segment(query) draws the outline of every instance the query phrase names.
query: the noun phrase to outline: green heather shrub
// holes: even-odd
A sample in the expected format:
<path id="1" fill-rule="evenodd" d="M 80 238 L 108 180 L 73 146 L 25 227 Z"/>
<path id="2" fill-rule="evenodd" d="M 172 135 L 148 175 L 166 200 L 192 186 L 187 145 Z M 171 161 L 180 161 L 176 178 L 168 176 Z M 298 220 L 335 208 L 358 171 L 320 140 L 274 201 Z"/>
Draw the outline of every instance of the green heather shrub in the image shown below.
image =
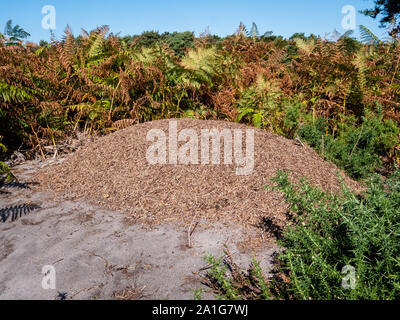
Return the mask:
<path id="1" fill-rule="evenodd" d="M 207 258 L 209 262 L 213 262 L 213 268 L 208 276 L 209 282 L 220 286 L 213 285 L 225 298 L 250 299 L 270 298 L 277 299 L 320 300 L 345 299 L 392 300 L 400 298 L 400 170 L 398 169 L 386 181 L 376 175 L 367 181 L 368 189 L 360 195 L 350 192 L 345 186 L 339 195 L 324 192 L 319 189 L 311 187 L 309 183 L 303 180 L 298 186 L 290 184 L 287 173 L 279 172 L 273 180 L 277 185 L 271 188 L 282 191 L 290 207 L 290 223 L 283 231 L 279 243 L 283 250 L 277 257 L 277 263 L 270 279 L 251 286 L 244 286 L 245 281 L 234 281 L 231 275 L 222 272 L 216 273 L 215 268 L 224 264 L 221 260 Z M 251 267 L 248 274 L 242 273 L 243 279 L 254 279 L 254 267 Z M 354 285 L 352 289 L 349 276 L 351 268 L 354 268 Z M 269 294 L 265 294 L 267 285 Z M 252 290 L 241 290 L 245 287 Z M 229 262 L 230 269 L 234 269 Z"/>
<path id="2" fill-rule="evenodd" d="M 354 117 L 345 117 L 343 122 L 338 123 L 338 132 L 334 134 L 327 134 L 328 128 L 328 120 L 323 118 L 319 118 L 314 122 L 310 122 L 302 126 L 297 132 L 298 136 L 321 154 L 328 160 L 333 162 L 346 171 L 348 175 L 355 179 L 363 179 L 372 174 L 375 170 L 381 166 L 381 156 L 386 156 L 398 143 L 398 136 L 400 131 L 393 120 L 384 120 L 382 114 L 378 112 L 377 114 L 371 113 L 362 118 L 362 123 L 358 126 Z"/>

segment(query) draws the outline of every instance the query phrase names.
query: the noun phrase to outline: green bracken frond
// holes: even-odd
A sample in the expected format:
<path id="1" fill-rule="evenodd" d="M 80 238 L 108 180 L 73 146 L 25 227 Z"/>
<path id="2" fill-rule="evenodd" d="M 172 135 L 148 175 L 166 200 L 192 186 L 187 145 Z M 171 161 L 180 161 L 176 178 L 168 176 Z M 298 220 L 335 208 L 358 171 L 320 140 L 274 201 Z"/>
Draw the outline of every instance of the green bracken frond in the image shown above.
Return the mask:
<path id="1" fill-rule="evenodd" d="M 374 44 L 379 41 L 378 37 L 369 29 L 366 27 L 362 25 L 360 25 L 360 29 L 361 39 L 363 41 L 361 42 Z"/>
<path id="2" fill-rule="evenodd" d="M 32 97 L 24 88 L 11 85 L 8 84 L 3 82 L 0 82 L 0 101 L 3 101 L 7 103 L 19 103 L 27 101 L 31 99 L 32 99 Z"/>
<path id="3" fill-rule="evenodd" d="M 294 40 L 298 48 L 302 51 L 308 55 L 309 55 L 313 52 L 315 45 L 315 41 L 312 39 L 308 41 L 298 38 L 294 39 Z"/>

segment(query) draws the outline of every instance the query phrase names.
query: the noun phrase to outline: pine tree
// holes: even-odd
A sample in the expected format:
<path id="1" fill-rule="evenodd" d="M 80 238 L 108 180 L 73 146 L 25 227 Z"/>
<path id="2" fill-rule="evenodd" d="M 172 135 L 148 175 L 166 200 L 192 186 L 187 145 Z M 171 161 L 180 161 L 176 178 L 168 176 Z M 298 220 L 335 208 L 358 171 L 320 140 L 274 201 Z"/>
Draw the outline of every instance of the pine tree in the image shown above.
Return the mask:
<path id="1" fill-rule="evenodd" d="M 369 16 L 375 19 L 379 16 L 383 16 L 380 21 L 382 27 L 390 26 L 389 34 L 394 37 L 400 33 L 400 24 L 399 20 L 400 16 L 400 2 L 397 0 L 375 0 L 375 8 L 364 10 L 360 12 L 365 15 Z"/>
<path id="2" fill-rule="evenodd" d="M 4 35 L 8 38 L 7 43 L 8 46 L 13 45 L 17 45 L 21 44 L 22 40 L 27 38 L 31 35 L 18 25 L 17 25 L 13 27 L 12 24 L 12 20 L 8 20 L 5 27 Z"/>

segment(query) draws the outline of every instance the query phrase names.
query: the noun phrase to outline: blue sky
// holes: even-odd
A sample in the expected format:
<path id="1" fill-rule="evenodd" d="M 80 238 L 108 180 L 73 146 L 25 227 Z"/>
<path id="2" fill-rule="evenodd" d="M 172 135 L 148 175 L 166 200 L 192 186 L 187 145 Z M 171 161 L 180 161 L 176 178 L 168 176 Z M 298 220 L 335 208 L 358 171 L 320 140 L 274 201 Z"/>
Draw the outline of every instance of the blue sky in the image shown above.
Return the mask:
<path id="1" fill-rule="evenodd" d="M 312 33 L 323 36 L 327 32 L 331 32 L 336 28 L 341 34 L 345 31 L 341 26 L 343 15 L 341 10 L 344 5 L 352 5 L 358 10 L 373 7 L 373 0 L 278 0 L 204 0 L 200 1 L 184 0 L 140 0 L 13 0 L 3 4 L 0 13 L 0 31 L 1 33 L 7 20 L 12 19 L 14 23 L 18 24 L 31 33 L 30 41 L 49 40 L 49 31 L 41 28 L 42 15 L 42 7 L 46 5 L 53 5 L 56 9 L 56 27 L 55 34 L 59 38 L 68 23 L 75 34 L 79 34 L 81 29 L 91 30 L 100 25 L 107 24 L 111 26 L 111 31 L 122 35 L 131 34 L 139 34 L 146 30 L 167 31 L 193 31 L 197 35 L 209 25 L 212 34 L 223 36 L 234 33 L 241 20 L 248 28 L 255 21 L 261 34 L 268 31 L 287 37 L 296 32 Z M 357 13 L 357 25 L 365 25 L 381 37 L 386 35 L 385 30 L 379 28 L 379 22 Z"/>

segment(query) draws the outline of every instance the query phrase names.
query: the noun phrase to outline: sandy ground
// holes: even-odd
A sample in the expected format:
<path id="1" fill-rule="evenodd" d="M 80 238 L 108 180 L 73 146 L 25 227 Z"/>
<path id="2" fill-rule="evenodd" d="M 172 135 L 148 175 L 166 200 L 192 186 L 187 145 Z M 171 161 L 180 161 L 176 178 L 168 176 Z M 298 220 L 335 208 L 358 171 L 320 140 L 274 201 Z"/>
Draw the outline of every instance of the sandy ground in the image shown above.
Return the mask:
<path id="1" fill-rule="evenodd" d="M 239 241 L 246 239 L 249 235 L 239 228 L 235 229 L 220 225 L 200 226 L 196 228 L 192 236 L 193 248 L 188 247 L 187 229 L 174 225 L 162 225 L 152 228 L 139 225 L 126 226 L 123 213 L 94 207 L 83 201 L 57 201 L 50 193 L 35 191 L 31 189 L 1 188 L 9 193 L 0 194 L 0 208 L 29 203 L 42 207 L 13 222 L 0 223 L 0 299 L 57 299 L 59 293 L 65 293 L 67 299 L 113 299 L 122 294 L 124 289 L 132 289 L 124 292 L 137 299 L 194 299 L 194 289 L 204 289 L 203 299 L 214 299 L 212 293 L 199 281 L 200 269 L 206 267 L 205 253 L 221 256 L 226 244 L 240 266 L 247 268 L 255 253 L 263 268 L 267 273 L 271 266 L 271 257 L 278 250 L 275 244 L 267 243 L 260 252 L 242 251 L 237 245 Z M 14 168 L 14 172 L 21 182 L 31 181 L 31 175 L 38 170 L 53 163 L 49 161 L 45 163 L 37 161 L 25 163 Z M 54 266 L 56 273 L 56 289 L 42 289 L 42 268 L 45 264 Z"/>

